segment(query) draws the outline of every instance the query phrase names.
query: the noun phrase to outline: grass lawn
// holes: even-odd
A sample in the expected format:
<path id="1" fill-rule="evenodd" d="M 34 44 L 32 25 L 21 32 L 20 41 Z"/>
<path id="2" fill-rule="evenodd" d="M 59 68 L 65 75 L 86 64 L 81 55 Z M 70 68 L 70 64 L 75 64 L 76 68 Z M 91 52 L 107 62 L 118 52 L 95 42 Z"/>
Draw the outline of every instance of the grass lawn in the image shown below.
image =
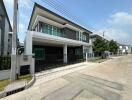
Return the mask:
<path id="1" fill-rule="evenodd" d="M 97 58 L 95 59 L 90 60 L 90 62 L 96 63 L 100 63 L 106 61 L 108 59 Z"/>
<path id="2" fill-rule="evenodd" d="M 8 79 L 6 80 L 0 80 L 0 92 L 4 90 L 5 87 L 9 84 L 10 84 L 10 80 Z M 18 80 L 16 81 L 23 80 L 27 80 L 28 83 L 32 78 L 33 77 L 29 74 L 27 75 L 20 76 Z"/>
<path id="3" fill-rule="evenodd" d="M 33 77 L 29 74 L 27 75 L 19 76 L 19 79 L 17 80 L 27 80 L 29 82 L 32 78 Z"/>
<path id="4" fill-rule="evenodd" d="M 10 80 L 8 79 L 6 80 L 1 80 L 0 83 L 0 92 L 4 90 L 4 89 L 10 82 Z"/>

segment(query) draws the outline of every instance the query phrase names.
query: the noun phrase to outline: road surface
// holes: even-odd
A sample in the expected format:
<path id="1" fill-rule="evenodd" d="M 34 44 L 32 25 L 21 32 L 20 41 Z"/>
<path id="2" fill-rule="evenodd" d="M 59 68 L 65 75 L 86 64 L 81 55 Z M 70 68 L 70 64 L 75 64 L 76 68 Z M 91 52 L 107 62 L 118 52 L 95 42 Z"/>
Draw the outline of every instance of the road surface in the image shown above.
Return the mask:
<path id="1" fill-rule="evenodd" d="M 39 85 L 39 80 L 37 80 L 37 85 L 36 85 L 29 89 L 16 94 L 10 96 L 2 99 L 5 100 L 132 100 L 132 94 L 131 96 L 132 90 L 132 55 L 126 55 L 128 56 L 124 56 L 112 59 L 104 62 L 100 64 L 94 64 L 89 67 L 86 67 L 82 69 L 74 71 L 65 75 L 49 81 L 47 82 L 43 82 L 41 81 Z M 89 65 L 84 65 L 87 66 Z"/>

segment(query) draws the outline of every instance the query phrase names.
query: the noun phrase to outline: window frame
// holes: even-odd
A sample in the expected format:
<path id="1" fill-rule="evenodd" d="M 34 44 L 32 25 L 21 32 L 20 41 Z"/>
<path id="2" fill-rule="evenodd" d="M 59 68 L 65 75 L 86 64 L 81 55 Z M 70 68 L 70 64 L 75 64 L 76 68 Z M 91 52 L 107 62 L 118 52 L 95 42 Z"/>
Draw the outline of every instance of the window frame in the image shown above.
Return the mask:
<path id="1" fill-rule="evenodd" d="M 45 48 L 34 48 L 35 58 L 37 60 L 45 60 Z M 36 56 L 36 52 L 40 52 L 41 49 L 41 53 L 38 55 L 42 54 L 41 55 L 44 55 L 39 57 Z M 42 52 L 43 52 L 44 53 L 42 53 Z"/>

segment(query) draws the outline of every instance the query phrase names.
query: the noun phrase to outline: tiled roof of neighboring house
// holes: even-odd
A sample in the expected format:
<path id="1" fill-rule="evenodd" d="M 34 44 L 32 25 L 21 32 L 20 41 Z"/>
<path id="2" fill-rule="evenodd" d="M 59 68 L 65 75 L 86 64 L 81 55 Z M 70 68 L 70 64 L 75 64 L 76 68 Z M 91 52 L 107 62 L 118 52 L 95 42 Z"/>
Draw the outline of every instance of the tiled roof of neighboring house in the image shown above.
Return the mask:
<path id="1" fill-rule="evenodd" d="M 96 37 L 104 38 L 99 35 L 95 34 L 91 34 L 90 37 L 91 38 L 98 38 Z"/>
<path id="2" fill-rule="evenodd" d="M 3 9 L 7 18 L 11 31 L 12 31 L 12 27 L 7 13 L 3 0 L 0 0 L 1 3 L 3 7 Z"/>
<path id="3" fill-rule="evenodd" d="M 36 3 L 35 3 L 32 13 L 28 27 L 28 30 L 31 23 L 32 18 L 36 7 L 37 7 L 46 11 L 54 15 L 55 16 L 56 16 L 74 25 L 75 27 L 80 28 L 90 33 L 92 33 L 92 32 L 81 26 L 63 17 L 55 13 L 44 7 Z"/>
<path id="4" fill-rule="evenodd" d="M 101 38 L 108 42 L 111 41 L 97 34 L 91 34 L 90 37 L 92 39 L 97 38 Z"/>

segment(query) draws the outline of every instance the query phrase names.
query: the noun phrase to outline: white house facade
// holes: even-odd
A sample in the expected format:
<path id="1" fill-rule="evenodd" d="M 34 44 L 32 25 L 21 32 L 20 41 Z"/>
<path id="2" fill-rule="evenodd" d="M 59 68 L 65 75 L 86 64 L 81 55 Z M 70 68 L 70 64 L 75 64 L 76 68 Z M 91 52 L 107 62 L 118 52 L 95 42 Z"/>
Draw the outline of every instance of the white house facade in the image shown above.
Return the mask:
<path id="1" fill-rule="evenodd" d="M 35 54 L 35 71 L 40 71 L 45 69 L 45 66 L 52 65 L 60 63 L 67 63 L 76 61 L 80 59 L 83 59 L 86 53 L 92 53 L 92 45 L 89 39 L 89 35 L 93 33 L 92 32 L 78 25 L 51 11 L 35 3 L 34 7 L 30 21 L 28 28 L 28 29 L 25 40 L 25 54 L 28 55 Z"/>

